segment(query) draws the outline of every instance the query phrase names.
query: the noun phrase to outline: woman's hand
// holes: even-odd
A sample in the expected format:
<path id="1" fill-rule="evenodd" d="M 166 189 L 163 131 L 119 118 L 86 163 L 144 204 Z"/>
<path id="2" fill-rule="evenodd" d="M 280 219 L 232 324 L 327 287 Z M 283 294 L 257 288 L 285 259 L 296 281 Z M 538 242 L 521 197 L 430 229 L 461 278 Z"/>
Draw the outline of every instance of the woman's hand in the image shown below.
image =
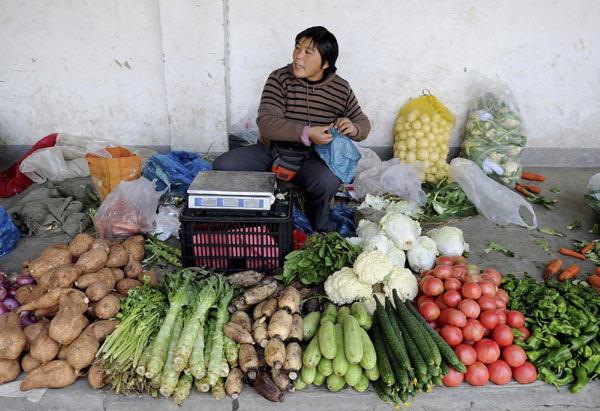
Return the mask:
<path id="1" fill-rule="evenodd" d="M 309 138 L 314 144 L 321 145 L 326 144 L 332 141 L 332 135 L 329 129 L 334 125 L 332 123 L 326 126 L 311 126 L 309 129 Z"/>
<path id="2" fill-rule="evenodd" d="M 355 137 L 358 133 L 358 129 L 350 119 L 343 117 L 345 118 L 339 118 L 335 121 L 334 126 L 338 131 L 342 135 L 346 135 L 351 137 Z"/>

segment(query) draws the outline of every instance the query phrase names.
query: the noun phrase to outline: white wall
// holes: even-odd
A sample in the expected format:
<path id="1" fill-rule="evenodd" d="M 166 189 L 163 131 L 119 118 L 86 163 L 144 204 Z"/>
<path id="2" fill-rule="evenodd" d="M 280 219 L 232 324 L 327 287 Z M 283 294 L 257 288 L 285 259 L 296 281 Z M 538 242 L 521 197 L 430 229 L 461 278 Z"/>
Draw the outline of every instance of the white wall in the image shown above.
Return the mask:
<path id="1" fill-rule="evenodd" d="M 373 129 L 364 146 L 391 146 L 394 119 L 401 106 L 427 88 L 458 116 L 450 146 L 459 146 L 478 72 L 509 85 L 516 96 L 528 128 L 528 148 L 600 148 L 600 28 L 600 2 L 593 0 L 507 0 L 502 2 L 458 0 L 336 1 L 218 0 L 3 0 L 0 4 L 0 136 L 10 144 L 30 145 L 51 132 L 92 135 L 132 145 L 169 145 L 174 148 L 200 152 L 226 150 L 227 131 L 254 119 L 261 91 L 269 72 L 291 61 L 294 35 L 310 25 L 325 25 L 335 34 L 340 45 L 339 74 L 350 82 L 364 110 L 372 121 Z"/>

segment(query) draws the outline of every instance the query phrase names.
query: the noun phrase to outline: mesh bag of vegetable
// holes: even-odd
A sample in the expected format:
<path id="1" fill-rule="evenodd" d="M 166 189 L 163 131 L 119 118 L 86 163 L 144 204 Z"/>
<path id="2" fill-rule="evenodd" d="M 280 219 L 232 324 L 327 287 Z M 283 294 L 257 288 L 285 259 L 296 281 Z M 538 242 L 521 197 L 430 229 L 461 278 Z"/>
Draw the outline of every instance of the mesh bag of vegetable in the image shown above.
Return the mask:
<path id="1" fill-rule="evenodd" d="M 600 219 L 600 172 L 591 177 L 588 183 L 587 189 L 584 194 L 584 198 L 586 202 L 596 213 Z"/>
<path id="2" fill-rule="evenodd" d="M 521 176 L 521 153 L 527 142 L 525 129 L 516 100 L 506 87 L 483 91 L 470 110 L 467 119 L 464 142 L 462 143 L 460 156 L 471 160 L 480 166 L 485 173 L 490 177 L 504 185 L 514 187 L 516 180 Z"/>
<path id="3" fill-rule="evenodd" d="M 425 171 L 420 180 L 434 183 L 441 181 L 448 173 L 448 164 L 446 160 L 449 150 L 448 143 L 456 120 L 454 115 L 432 95 L 428 94 L 411 100 L 400 110 L 396 120 L 394 132 L 395 141 L 394 146 L 394 157 L 405 163 L 412 163 L 418 160 L 424 162 Z"/>

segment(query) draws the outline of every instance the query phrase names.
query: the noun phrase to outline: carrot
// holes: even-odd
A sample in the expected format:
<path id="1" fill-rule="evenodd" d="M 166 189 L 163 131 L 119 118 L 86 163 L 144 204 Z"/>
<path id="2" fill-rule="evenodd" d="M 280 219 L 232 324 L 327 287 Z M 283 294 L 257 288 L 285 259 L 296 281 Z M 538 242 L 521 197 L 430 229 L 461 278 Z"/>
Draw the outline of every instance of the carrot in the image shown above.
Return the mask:
<path id="1" fill-rule="evenodd" d="M 581 249 L 581 254 L 584 254 L 590 251 L 594 246 L 594 242 L 590 242 L 590 243 L 586 245 L 586 246 Z"/>
<path id="2" fill-rule="evenodd" d="M 547 266 L 544 273 L 544 279 L 546 280 L 551 278 L 559 272 L 562 267 L 562 261 L 559 259 L 553 259 Z"/>
<path id="3" fill-rule="evenodd" d="M 600 276 L 593 274 L 588 278 L 588 282 L 590 285 L 600 287 Z"/>
<path id="4" fill-rule="evenodd" d="M 521 185 L 522 187 L 535 194 L 539 194 L 541 192 L 541 188 L 536 186 L 528 185 Z"/>
<path id="5" fill-rule="evenodd" d="M 515 189 L 522 194 L 526 196 L 527 196 L 527 192 L 526 194 L 523 189 L 525 188 L 522 185 L 518 184 L 517 183 Z"/>
<path id="6" fill-rule="evenodd" d="M 571 265 L 573 266 L 570 266 L 561 273 L 558 278 L 559 281 L 564 281 L 572 278 L 577 275 L 580 271 L 580 270 L 579 266 L 575 265 Z"/>
<path id="7" fill-rule="evenodd" d="M 595 269 L 595 273 L 600 276 L 600 266 L 597 266 Z"/>
<path id="8" fill-rule="evenodd" d="M 582 254 L 575 252 L 575 251 L 564 248 L 560 248 L 559 252 L 564 255 L 585 260 L 585 256 Z"/>
<path id="9" fill-rule="evenodd" d="M 545 180 L 545 176 L 538 174 L 531 173 L 527 173 L 523 172 L 521 178 L 528 180 L 534 181 L 538 181 L 542 182 Z"/>

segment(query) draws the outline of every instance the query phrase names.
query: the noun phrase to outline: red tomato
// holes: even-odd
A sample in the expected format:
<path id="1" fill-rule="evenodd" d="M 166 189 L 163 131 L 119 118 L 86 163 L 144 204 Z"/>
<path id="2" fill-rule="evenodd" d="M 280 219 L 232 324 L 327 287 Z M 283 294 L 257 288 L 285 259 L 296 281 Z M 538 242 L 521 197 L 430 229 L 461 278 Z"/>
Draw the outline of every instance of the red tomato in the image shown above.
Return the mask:
<path id="1" fill-rule="evenodd" d="M 450 366 L 448 366 L 449 371 L 447 375 L 443 377 L 442 381 L 445 386 L 451 387 L 455 387 L 461 384 L 464 378 L 464 374 L 459 372 L 455 370 Z"/>
<path id="2" fill-rule="evenodd" d="M 521 312 L 517 311 L 508 311 L 506 314 L 507 320 L 507 324 L 512 327 L 519 328 L 524 326 L 525 322 L 525 318 L 523 314 Z"/>
<path id="3" fill-rule="evenodd" d="M 420 278 L 424 278 L 426 276 L 434 276 L 433 274 L 433 270 L 425 270 L 421 272 L 420 277 Z"/>
<path id="4" fill-rule="evenodd" d="M 453 264 L 452 257 L 444 255 L 437 257 L 437 259 L 435 261 L 435 265 L 447 265 L 452 266 Z"/>
<path id="5" fill-rule="evenodd" d="M 481 289 L 479 285 L 475 282 L 467 282 L 461 287 L 461 292 L 464 298 L 474 299 L 475 300 L 480 298 L 481 296 Z"/>
<path id="6" fill-rule="evenodd" d="M 477 274 L 477 275 L 481 274 L 481 272 L 477 265 L 473 264 L 467 264 L 466 267 L 468 275 Z"/>
<path id="7" fill-rule="evenodd" d="M 449 307 L 450 307 L 454 308 L 458 306 L 462 299 L 461 295 L 458 291 L 454 290 L 449 290 L 451 291 L 446 291 L 443 295 L 443 302 Z"/>
<path id="8" fill-rule="evenodd" d="M 481 275 L 477 274 L 468 274 L 468 270 L 467 272 L 467 275 L 465 279 L 465 283 L 474 282 L 478 283 L 478 282 L 482 280 Z"/>
<path id="9" fill-rule="evenodd" d="M 484 335 L 485 330 L 483 326 L 478 320 L 474 319 L 468 319 L 466 325 L 462 329 L 463 335 L 465 340 L 473 341 L 476 342 L 482 339 Z"/>
<path id="10" fill-rule="evenodd" d="M 435 298 L 434 302 L 440 309 L 448 308 L 448 306 L 444 303 L 443 294 L 442 294 L 440 295 L 439 295 Z"/>
<path id="11" fill-rule="evenodd" d="M 466 258 L 461 255 L 457 255 L 459 256 L 453 256 L 452 259 L 454 265 L 466 265 Z"/>
<path id="12" fill-rule="evenodd" d="M 477 354 L 475 349 L 471 346 L 464 343 L 461 343 L 454 348 L 454 351 L 459 360 L 466 366 L 469 366 L 477 361 Z"/>
<path id="13" fill-rule="evenodd" d="M 506 304 L 502 298 L 495 296 L 497 297 L 494 297 L 496 305 L 496 309 L 497 308 L 501 310 L 505 310 L 506 308 Z"/>
<path id="14" fill-rule="evenodd" d="M 486 364 L 490 364 L 499 359 L 500 355 L 500 348 L 498 344 L 494 341 L 488 338 L 484 338 L 474 344 L 475 349 L 477 352 L 477 357 L 478 361 Z"/>
<path id="15" fill-rule="evenodd" d="M 463 340 L 462 344 L 463 344 L 473 347 L 475 343 L 475 341 Z"/>
<path id="16" fill-rule="evenodd" d="M 430 296 L 438 296 L 444 292 L 444 287 L 442 282 L 440 279 L 432 277 L 425 277 L 421 283 L 421 288 L 424 294 Z"/>
<path id="17" fill-rule="evenodd" d="M 499 324 L 506 324 L 506 315 L 503 310 L 498 310 L 497 308 L 496 313 L 498 316 L 499 320 Z"/>
<path id="18" fill-rule="evenodd" d="M 482 296 L 486 296 L 495 297 L 496 295 L 497 289 L 496 285 L 492 282 L 488 280 L 482 279 L 482 281 L 478 282 L 478 284 L 481 288 Z"/>
<path id="19" fill-rule="evenodd" d="M 502 356 L 509 366 L 514 367 L 518 367 L 524 364 L 527 359 L 525 350 L 521 347 L 515 344 L 511 344 L 503 348 L 502 352 Z"/>
<path id="20" fill-rule="evenodd" d="M 497 308 L 496 305 L 495 297 L 483 296 L 481 296 L 477 301 L 482 311 L 488 310 L 492 310 Z"/>
<path id="21" fill-rule="evenodd" d="M 491 334 L 492 330 L 492 329 L 485 327 L 484 328 L 484 337 L 488 337 Z"/>
<path id="22" fill-rule="evenodd" d="M 439 279 L 444 280 L 450 278 L 453 272 L 452 266 L 448 265 L 439 265 L 435 267 L 434 272 L 434 276 Z"/>
<path id="23" fill-rule="evenodd" d="M 498 289 L 496 295 L 498 297 L 502 298 L 506 304 L 508 304 L 509 298 L 509 297 L 506 291 L 502 289 Z"/>
<path id="24" fill-rule="evenodd" d="M 424 302 L 419 308 L 419 312 L 424 319 L 429 322 L 437 320 L 440 314 L 440 310 L 439 308 L 435 303 L 431 302 Z"/>
<path id="25" fill-rule="evenodd" d="M 516 381 L 522 384 L 526 384 L 531 383 L 535 381 L 537 377 L 537 371 L 535 367 L 530 362 L 526 361 L 523 365 L 513 368 L 513 375 Z"/>
<path id="26" fill-rule="evenodd" d="M 467 324 L 467 319 L 464 313 L 458 310 L 454 309 L 448 314 L 447 320 L 447 324 L 455 326 L 460 328 L 463 327 Z"/>
<path id="27" fill-rule="evenodd" d="M 512 372 L 511 368 L 504 360 L 498 360 L 488 365 L 489 377 L 490 381 L 491 381 L 498 385 L 504 385 L 508 383 L 512 378 Z"/>
<path id="28" fill-rule="evenodd" d="M 438 324 L 437 325 L 437 321 L 430 321 L 432 322 L 428 322 L 428 324 L 430 327 L 434 329 L 437 328 Z"/>
<path id="29" fill-rule="evenodd" d="M 417 299 L 417 308 L 418 308 L 425 302 L 434 302 L 434 298 L 429 296 L 423 295 Z"/>
<path id="30" fill-rule="evenodd" d="M 438 325 L 441 327 L 443 327 L 447 322 L 447 318 L 450 312 L 455 309 L 447 307 L 441 310 L 440 315 L 437 320 Z"/>
<path id="31" fill-rule="evenodd" d="M 494 281 L 495 285 L 499 287 L 501 283 L 502 279 L 502 277 L 500 273 L 496 270 L 492 268 L 488 268 L 483 271 L 483 275 L 484 274 L 488 275 L 493 278 L 493 283 Z"/>
<path id="32" fill-rule="evenodd" d="M 458 327 L 451 325 L 447 324 L 442 327 L 440 334 L 444 340 L 449 346 L 453 347 L 461 343 L 463 339 L 462 331 Z"/>
<path id="33" fill-rule="evenodd" d="M 522 332 L 524 335 L 524 337 L 515 337 L 522 341 L 526 341 L 529 337 L 531 334 L 529 330 L 527 328 L 523 327 L 519 327 L 518 330 Z"/>
<path id="34" fill-rule="evenodd" d="M 458 309 L 464 313 L 468 318 L 478 318 L 480 314 L 480 308 L 476 301 L 471 299 L 463 299 L 458 305 Z"/>
<path id="35" fill-rule="evenodd" d="M 452 290 L 456 290 L 460 291 L 462 287 L 462 284 L 459 279 L 453 277 L 444 281 L 444 286 L 445 290 L 449 291 Z"/>
<path id="36" fill-rule="evenodd" d="M 512 344 L 514 339 L 514 334 L 511 328 L 507 325 L 503 324 L 499 324 L 492 332 L 492 336 L 493 340 L 497 342 L 499 346 L 504 347 Z"/>
<path id="37" fill-rule="evenodd" d="M 463 282 L 465 281 L 467 274 L 466 268 L 463 266 L 453 266 L 453 269 L 452 278 L 455 278 Z"/>
<path id="38" fill-rule="evenodd" d="M 465 380 L 474 386 L 483 386 L 488 382 L 489 378 L 489 374 L 488 370 L 486 366 L 480 362 L 476 362 L 467 367 L 467 371 L 465 375 Z"/>
<path id="39" fill-rule="evenodd" d="M 497 314 L 495 310 L 487 310 L 482 312 L 479 319 L 483 326 L 486 328 L 490 329 L 490 330 L 495 328 L 498 324 L 499 323 L 499 319 Z"/>

